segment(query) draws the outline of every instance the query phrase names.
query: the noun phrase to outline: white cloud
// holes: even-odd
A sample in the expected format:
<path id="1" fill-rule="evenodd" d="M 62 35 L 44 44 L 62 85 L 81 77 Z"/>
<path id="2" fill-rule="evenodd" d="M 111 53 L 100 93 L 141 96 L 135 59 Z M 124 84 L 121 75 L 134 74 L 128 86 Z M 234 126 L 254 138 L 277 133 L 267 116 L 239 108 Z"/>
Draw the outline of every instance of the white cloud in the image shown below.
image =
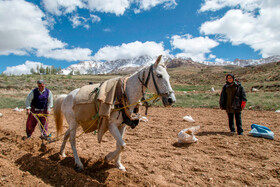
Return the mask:
<path id="1" fill-rule="evenodd" d="M 101 20 L 101 18 L 95 15 L 91 14 L 90 15 L 90 16 L 92 23 L 100 22 Z"/>
<path id="2" fill-rule="evenodd" d="M 106 28 L 102 30 L 105 32 L 111 32 L 113 31 L 109 28 Z"/>
<path id="3" fill-rule="evenodd" d="M 226 7 L 235 7 L 235 8 L 239 7 L 242 9 L 248 10 L 251 11 L 257 8 L 258 8 L 258 4 L 260 4 L 262 0 L 205 0 L 205 1 L 201 8 L 200 9 L 201 12 L 206 11 L 216 11 Z"/>
<path id="4" fill-rule="evenodd" d="M 135 13 L 138 13 L 143 10 L 145 11 L 150 9 L 158 5 L 163 4 L 164 8 L 169 9 L 169 8 L 173 8 L 177 6 L 176 0 L 43 0 L 43 5 L 48 12 L 55 15 L 60 15 L 74 12 L 79 8 L 89 9 L 90 11 L 94 11 L 106 13 L 111 13 L 119 16 L 124 14 L 125 11 L 129 9 L 131 5 L 136 4 L 137 8 L 135 8 Z"/>
<path id="5" fill-rule="evenodd" d="M 64 49 L 68 45 L 49 35 L 48 24 L 44 19 L 45 17 L 44 13 L 36 6 L 34 4 L 27 2 L 23 0 L 10 0 L 8 1 L 0 1 L 0 55 L 7 55 L 11 54 L 20 55 L 25 55 L 34 54 L 38 56 L 57 59 L 66 60 L 77 60 L 88 59 L 90 50 L 77 48 L 78 49 Z M 69 56 L 64 55 L 66 50 Z M 57 51 L 60 51 L 64 53 L 58 54 Z M 76 58 L 80 57 L 81 59 Z"/>
<path id="6" fill-rule="evenodd" d="M 93 52 L 89 49 L 85 48 L 76 48 L 72 49 L 55 49 L 47 51 L 48 50 L 43 50 L 39 52 L 37 56 L 41 56 L 58 60 L 74 61 L 91 60 L 92 58 L 91 53 Z"/>
<path id="7" fill-rule="evenodd" d="M 37 67 L 41 67 L 46 68 L 46 67 L 50 67 L 52 66 L 48 66 L 41 63 L 40 62 L 26 61 L 25 64 L 18 65 L 16 66 L 6 67 L 6 69 L 3 73 L 7 75 L 18 75 L 27 74 L 31 74 L 31 69 L 35 70 L 36 72 L 37 68 Z"/>
<path id="8" fill-rule="evenodd" d="M 128 58 L 132 58 L 143 55 L 156 56 L 161 55 L 159 54 L 165 55 L 169 53 L 169 51 L 164 50 L 164 48 L 163 43 L 157 43 L 149 41 L 144 43 L 138 41 L 134 41 L 136 42 L 125 44 L 123 44 L 119 46 L 107 46 L 102 48 L 94 55 L 94 59 L 97 60 L 108 60 L 108 61 L 112 60 Z"/>
<path id="9" fill-rule="evenodd" d="M 79 26 L 87 27 L 87 19 L 83 17 L 77 16 L 79 15 L 75 15 L 71 17 L 70 20 L 72 23 L 72 27 L 75 28 Z"/>
<path id="10" fill-rule="evenodd" d="M 55 15 L 59 15 L 73 12 L 74 11 L 78 8 L 82 8 L 86 7 L 86 6 L 83 1 L 84 0 L 43 0 L 43 4 L 46 10 L 51 13 Z"/>
<path id="11" fill-rule="evenodd" d="M 126 9 L 130 7 L 130 1 L 128 0 L 87 0 L 88 6 L 90 10 L 95 11 L 107 13 L 112 13 L 118 15 L 123 15 Z"/>
<path id="12" fill-rule="evenodd" d="M 216 55 L 210 54 L 209 54 L 208 58 L 211 59 L 217 58 L 216 57 Z"/>
<path id="13" fill-rule="evenodd" d="M 221 63 L 225 62 L 225 60 L 221 58 L 217 58 L 216 57 L 215 62 L 222 64 Z"/>
<path id="14" fill-rule="evenodd" d="M 154 7 L 160 4 L 163 4 L 166 9 L 174 8 L 178 5 L 177 4 L 175 0 L 135 0 L 136 4 L 140 7 L 135 9 L 135 13 L 139 13 L 142 10 L 149 10 Z"/>
<path id="15" fill-rule="evenodd" d="M 44 21 L 42 21 L 43 13 L 38 7 L 30 3 L 26 2 L 22 0 L 13 0 L 9 1 L 0 1 L 0 55 L 7 55 L 13 53 L 18 55 L 22 55 L 26 54 L 34 49 L 39 48 L 42 46 L 47 46 L 51 47 L 60 48 L 64 46 L 65 44 L 58 40 L 49 36 L 49 32 L 47 29 L 47 23 Z"/>
<path id="16" fill-rule="evenodd" d="M 81 26 L 87 29 L 89 29 L 90 28 L 89 21 L 92 23 L 99 22 L 101 21 L 100 17 L 96 16 L 97 15 L 90 14 L 90 18 L 86 18 L 81 16 L 79 16 L 76 14 L 71 17 L 70 16 L 70 20 L 72 23 L 72 27 L 75 28 L 79 26 Z"/>
<path id="17" fill-rule="evenodd" d="M 176 35 L 172 36 L 171 39 L 171 44 L 174 49 L 178 49 L 182 50 L 182 53 L 180 53 L 176 54 L 176 58 L 177 57 L 191 58 L 196 61 L 204 61 L 205 59 L 205 54 L 210 53 L 212 48 L 213 48 L 219 45 L 219 43 L 207 37 L 199 37 L 193 38 L 191 35 L 187 34 L 182 36 Z"/>
<path id="18" fill-rule="evenodd" d="M 278 55 L 280 50 L 280 5 L 280 1 L 274 0 L 267 1 L 255 0 L 229 1 L 214 0 L 210 1 L 206 1 L 204 6 L 200 9 L 204 11 L 209 10 L 215 11 L 226 6 L 235 6 L 237 7 L 226 12 L 226 13 L 223 17 L 218 19 L 206 22 L 201 25 L 200 32 L 207 35 L 220 35 L 224 39 L 230 42 L 234 45 L 246 44 L 252 48 L 256 51 L 259 51 L 262 56 L 266 57 L 274 55 Z M 214 3 L 210 7 L 210 2 Z M 217 7 L 218 4 L 221 7 Z"/>

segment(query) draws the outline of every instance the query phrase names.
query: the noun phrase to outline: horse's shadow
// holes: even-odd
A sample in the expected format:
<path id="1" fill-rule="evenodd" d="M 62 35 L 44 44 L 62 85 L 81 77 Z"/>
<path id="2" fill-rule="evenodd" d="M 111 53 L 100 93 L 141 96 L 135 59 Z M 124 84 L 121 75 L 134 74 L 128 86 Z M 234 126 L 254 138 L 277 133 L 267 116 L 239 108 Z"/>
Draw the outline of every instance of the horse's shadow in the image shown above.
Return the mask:
<path id="1" fill-rule="evenodd" d="M 58 153 L 53 154 L 48 157 L 49 159 L 42 157 L 46 154 L 40 154 L 42 155 L 35 156 L 30 153 L 27 153 L 20 158 L 15 161 L 16 164 L 20 166 L 20 170 L 29 172 L 31 174 L 43 180 L 47 184 L 54 186 L 105 186 L 104 184 L 109 175 L 108 169 L 114 168 L 114 166 L 103 162 L 103 159 L 100 159 L 92 163 L 90 158 L 87 160 L 81 157 L 81 160 L 85 167 L 85 170 L 79 173 L 74 170 L 74 164 L 75 162 L 73 157 L 68 157 L 61 159 Z"/>
<path id="2" fill-rule="evenodd" d="M 191 146 L 193 144 L 191 143 L 180 143 L 176 142 L 172 144 L 174 147 L 179 148 L 187 148 Z"/>
<path id="3" fill-rule="evenodd" d="M 229 136 L 233 136 L 234 134 L 230 132 L 216 131 L 202 131 L 204 132 L 199 132 L 195 135 L 200 136 L 216 135 L 220 135 Z"/>

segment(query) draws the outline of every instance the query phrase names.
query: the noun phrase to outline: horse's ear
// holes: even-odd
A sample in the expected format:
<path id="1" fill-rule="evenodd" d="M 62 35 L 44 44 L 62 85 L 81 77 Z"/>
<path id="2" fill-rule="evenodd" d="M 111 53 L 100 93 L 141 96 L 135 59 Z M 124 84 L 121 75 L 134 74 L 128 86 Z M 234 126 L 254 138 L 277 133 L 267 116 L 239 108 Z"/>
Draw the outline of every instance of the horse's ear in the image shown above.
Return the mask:
<path id="1" fill-rule="evenodd" d="M 155 69 L 160 62 L 162 57 L 162 55 L 159 55 L 157 58 L 156 62 L 154 64 Z"/>

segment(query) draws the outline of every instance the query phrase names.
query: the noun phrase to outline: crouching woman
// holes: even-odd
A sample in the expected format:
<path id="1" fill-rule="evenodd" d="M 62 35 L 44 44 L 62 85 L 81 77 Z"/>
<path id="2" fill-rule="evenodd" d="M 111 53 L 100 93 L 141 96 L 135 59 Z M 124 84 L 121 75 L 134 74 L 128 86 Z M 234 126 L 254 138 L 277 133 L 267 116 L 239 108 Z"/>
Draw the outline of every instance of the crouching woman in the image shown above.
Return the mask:
<path id="1" fill-rule="evenodd" d="M 247 101 L 245 91 L 240 82 L 238 82 L 235 78 L 233 74 L 227 74 L 226 77 L 226 84 L 223 86 L 221 94 L 219 103 L 222 110 L 226 110 L 228 117 L 229 127 L 231 132 L 234 133 L 236 132 L 234 124 L 234 116 L 236 117 L 235 118 L 237 130 L 238 135 L 243 135 L 242 123 L 241 116 L 241 112 L 245 107 Z"/>

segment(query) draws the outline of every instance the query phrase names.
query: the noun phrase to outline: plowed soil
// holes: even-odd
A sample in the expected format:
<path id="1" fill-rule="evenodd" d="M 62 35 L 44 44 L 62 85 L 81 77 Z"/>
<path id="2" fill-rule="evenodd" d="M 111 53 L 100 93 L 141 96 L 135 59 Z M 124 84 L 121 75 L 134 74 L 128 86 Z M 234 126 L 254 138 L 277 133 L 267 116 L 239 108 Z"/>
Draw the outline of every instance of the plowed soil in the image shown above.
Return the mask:
<path id="1" fill-rule="evenodd" d="M 108 131 L 100 145 L 94 133 L 83 134 L 77 140 L 77 150 L 86 170 L 79 173 L 74 170 L 74 160 L 70 144 L 67 142 L 66 151 L 67 157 L 63 158 L 58 155 L 61 141 L 51 143 L 43 142 L 40 138 L 39 128 L 37 127 L 31 139 L 21 140 L 25 135 L 25 124 L 27 117 L 25 112 L 17 112 L 10 109 L 0 109 L 3 115 L 0 119 L 0 186 L 131 186 L 263 186 L 280 186 L 280 141 L 279 137 L 280 127 L 280 113 L 265 111 L 258 111 L 244 110 L 242 116 L 244 132 L 243 136 L 233 135 L 229 133 L 225 111 L 214 109 L 170 108 L 149 108 L 148 123 L 141 122 L 135 129 L 127 128 L 124 138 L 127 145 L 122 155 L 122 162 L 128 171 L 124 172 L 115 169 L 113 163 L 103 164 L 104 156 L 115 149 L 115 141 Z M 195 134 L 199 142 L 191 144 L 179 144 L 177 136 L 178 132 L 186 128 L 198 125 L 202 128 Z M 275 134 L 275 140 L 247 136 L 253 123 L 268 126 Z M 54 121 L 52 113 L 49 118 L 49 132 L 52 132 L 52 137 L 56 136 Z M 196 123 L 183 121 L 183 116 L 191 115 Z M 79 129 L 77 135 L 81 134 L 83 130 Z M 67 127 L 66 121 L 63 126 Z"/>

